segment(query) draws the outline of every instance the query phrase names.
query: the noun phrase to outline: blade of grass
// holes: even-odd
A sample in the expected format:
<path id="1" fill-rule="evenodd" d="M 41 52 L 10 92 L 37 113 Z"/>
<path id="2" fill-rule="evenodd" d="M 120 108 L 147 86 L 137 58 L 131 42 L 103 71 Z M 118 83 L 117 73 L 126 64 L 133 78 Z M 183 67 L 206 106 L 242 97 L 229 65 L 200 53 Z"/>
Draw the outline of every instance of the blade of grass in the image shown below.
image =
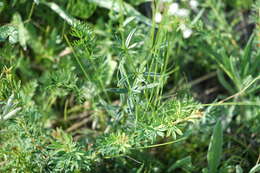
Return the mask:
<path id="1" fill-rule="evenodd" d="M 215 126 L 212 137 L 211 138 L 209 147 L 207 156 L 209 171 L 211 173 L 217 173 L 218 167 L 219 166 L 222 153 L 223 137 L 223 133 L 222 126 L 220 121 L 219 120 Z"/>

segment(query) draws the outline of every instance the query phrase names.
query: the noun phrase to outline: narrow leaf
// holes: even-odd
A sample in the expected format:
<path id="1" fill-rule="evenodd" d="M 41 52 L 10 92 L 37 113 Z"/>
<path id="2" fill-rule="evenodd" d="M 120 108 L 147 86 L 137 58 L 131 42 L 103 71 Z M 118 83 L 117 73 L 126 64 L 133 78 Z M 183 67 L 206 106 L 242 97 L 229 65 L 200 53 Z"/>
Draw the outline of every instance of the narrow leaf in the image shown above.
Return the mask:
<path id="1" fill-rule="evenodd" d="M 137 17 L 134 16 L 130 16 L 132 17 L 128 17 L 123 23 L 123 27 L 124 27 L 131 22 Z"/>
<path id="2" fill-rule="evenodd" d="M 4 120 L 7 120 L 11 118 L 17 114 L 21 109 L 21 107 L 19 107 L 15 109 L 10 112 L 3 117 Z"/>
<path id="3" fill-rule="evenodd" d="M 126 48 L 129 48 L 129 45 L 135 32 L 136 32 L 136 28 L 134 28 L 129 34 L 126 40 L 125 44 Z"/>
<path id="4" fill-rule="evenodd" d="M 229 82 L 225 79 L 223 71 L 218 70 L 217 72 L 217 76 L 219 81 L 222 85 L 222 86 L 226 87 L 224 88 L 226 89 L 231 93 L 235 93 L 234 87 L 231 86 Z"/>
<path id="5" fill-rule="evenodd" d="M 260 172 L 260 164 L 255 165 L 252 169 L 251 169 L 249 173 L 256 173 Z"/>
<path id="6" fill-rule="evenodd" d="M 215 126 L 212 137 L 211 138 L 208 151 L 207 158 L 208 162 L 209 170 L 210 173 L 217 173 L 217 169 L 220 163 L 221 156 L 222 152 L 223 139 L 223 135 L 222 126 L 220 121 L 219 120 Z"/>
<path id="7" fill-rule="evenodd" d="M 124 94 L 128 92 L 129 91 L 125 88 L 110 88 L 108 89 L 106 90 L 108 91 L 116 93 L 123 94 Z"/>
<path id="8" fill-rule="evenodd" d="M 160 85 L 160 83 L 150 83 L 152 84 L 148 84 L 144 86 L 138 88 L 139 90 L 150 89 L 156 87 Z"/>
<path id="9" fill-rule="evenodd" d="M 255 36 L 254 32 L 252 35 L 251 33 L 251 35 L 243 52 L 242 60 L 241 65 L 241 67 L 243 71 L 242 71 L 244 76 L 246 76 L 248 72 L 250 63 L 251 61 L 251 55 L 253 51 L 252 52 L 253 43 Z"/>
<path id="10" fill-rule="evenodd" d="M 171 172 L 177 169 L 178 168 L 182 168 L 191 169 L 193 168 L 191 160 L 191 156 L 188 156 L 184 158 L 176 161 L 167 171 L 167 172 Z"/>
<path id="11" fill-rule="evenodd" d="M 160 77 L 161 76 L 160 73 L 150 72 L 144 72 L 144 76 L 148 76 L 155 77 L 153 76 Z"/>

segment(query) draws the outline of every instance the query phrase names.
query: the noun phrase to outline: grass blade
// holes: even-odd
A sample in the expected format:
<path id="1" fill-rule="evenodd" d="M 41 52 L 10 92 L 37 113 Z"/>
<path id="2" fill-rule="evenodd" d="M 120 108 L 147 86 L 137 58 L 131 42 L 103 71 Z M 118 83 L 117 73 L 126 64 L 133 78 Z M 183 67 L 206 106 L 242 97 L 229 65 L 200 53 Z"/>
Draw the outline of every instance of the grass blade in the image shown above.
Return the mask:
<path id="1" fill-rule="evenodd" d="M 136 32 L 136 28 L 134 28 L 129 34 L 126 40 L 125 44 L 126 48 L 129 48 L 130 43 L 135 32 Z"/>
<path id="2" fill-rule="evenodd" d="M 242 70 L 243 74 L 241 75 L 245 76 L 248 75 L 249 66 L 251 61 L 251 55 L 253 51 L 252 50 L 254 38 L 255 37 L 254 33 L 253 33 L 250 38 L 244 50 L 244 53 L 242 57 L 241 68 L 242 66 L 243 72 Z"/>
<path id="3" fill-rule="evenodd" d="M 215 126 L 211 139 L 210 143 L 207 157 L 208 161 L 209 171 L 211 173 L 217 173 L 217 169 L 220 163 L 221 156 L 222 152 L 223 138 L 223 133 L 222 126 L 220 121 L 219 120 Z"/>

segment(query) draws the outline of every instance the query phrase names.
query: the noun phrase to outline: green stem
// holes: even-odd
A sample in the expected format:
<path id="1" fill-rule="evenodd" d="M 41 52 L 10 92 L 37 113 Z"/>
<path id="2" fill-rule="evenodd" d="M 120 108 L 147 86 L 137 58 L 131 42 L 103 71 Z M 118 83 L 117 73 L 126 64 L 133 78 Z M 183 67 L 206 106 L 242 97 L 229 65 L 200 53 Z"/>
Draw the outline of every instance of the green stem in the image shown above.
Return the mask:
<path id="1" fill-rule="evenodd" d="M 164 143 L 157 144 L 148 146 L 133 148 L 134 149 L 143 149 L 150 148 L 159 147 L 171 144 L 183 141 L 188 138 L 185 137 L 183 138 L 181 138 L 177 140 L 171 141 Z"/>

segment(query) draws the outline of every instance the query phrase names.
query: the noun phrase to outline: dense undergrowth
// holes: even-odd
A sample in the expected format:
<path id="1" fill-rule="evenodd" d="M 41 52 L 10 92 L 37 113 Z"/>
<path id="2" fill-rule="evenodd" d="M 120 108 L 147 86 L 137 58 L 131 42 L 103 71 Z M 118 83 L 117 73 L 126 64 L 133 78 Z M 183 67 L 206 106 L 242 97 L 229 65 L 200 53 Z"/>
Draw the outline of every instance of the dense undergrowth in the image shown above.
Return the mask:
<path id="1" fill-rule="evenodd" d="M 260 1 L 246 0 L 199 0 L 165 1 L 129 0 L 58 0 L 53 2 L 45 0 L 0 0 L 0 7 L 0 172 L 168 172 L 239 173 L 245 172 L 256 173 L 260 170 L 260 12 Z"/>

